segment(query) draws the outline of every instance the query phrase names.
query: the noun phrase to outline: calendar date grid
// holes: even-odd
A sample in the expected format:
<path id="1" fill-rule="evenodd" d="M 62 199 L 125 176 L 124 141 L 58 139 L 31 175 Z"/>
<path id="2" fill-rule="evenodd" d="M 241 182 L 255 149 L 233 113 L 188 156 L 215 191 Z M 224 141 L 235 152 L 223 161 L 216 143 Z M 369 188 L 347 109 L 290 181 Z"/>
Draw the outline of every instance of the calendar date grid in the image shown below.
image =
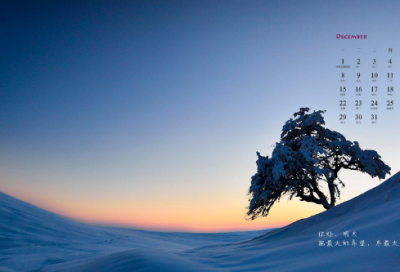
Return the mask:
<path id="1" fill-rule="evenodd" d="M 339 94 L 338 104 L 340 111 L 338 118 L 341 124 L 346 124 L 346 121 L 357 124 L 367 123 L 375 124 L 377 123 L 383 110 L 387 112 L 394 111 L 395 101 L 395 94 L 396 88 L 394 82 L 395 76 L 393 70 L 394 64 L 393 49 L 389 47 L 385 57 L 374 55 L 364 56 L 366 55 L 343 56 L 340 61 L 340 65 L 335 66 L 341 70 L 338 74 L 340 83 L 337 90 Z M 357 48 L 357 53 L 362 53 L 361 48 Z M 373 48 L 372 53 L 376 53 L 377 49 Z M 349 110 L 354 111 L 349 114 Z"/>

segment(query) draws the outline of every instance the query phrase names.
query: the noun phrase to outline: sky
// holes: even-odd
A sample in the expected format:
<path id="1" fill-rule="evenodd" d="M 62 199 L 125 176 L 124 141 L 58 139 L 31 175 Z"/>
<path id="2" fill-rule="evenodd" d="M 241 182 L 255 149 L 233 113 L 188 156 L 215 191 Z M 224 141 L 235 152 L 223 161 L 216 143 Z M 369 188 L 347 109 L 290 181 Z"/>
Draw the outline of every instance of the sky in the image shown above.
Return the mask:
<path id="1" fill-rule="evenodd" d="M 79 221 L 95 224 L 167 231 L 193 231 L 200 232 L 249 230 L 279 227 L 323 211 L 322 206 L 284 198 L 272 208 L 269 216 L 251 221 L 245 220 L 251 176 L 256 172 L 256 151 L 269 156 L 285 122 L 302 106 L 325 111 L 326 127 L 341 133 L 350 140 L 359 142 L 362 148 L 376 150 L 395 175 L 400 169 L 397 156 L 400 152 L 397 136 L 399 129 L 396 81 L 400 22 L 398 18 L 400 2 L 394 1 L 213 1 L 2 1 L 0 12 L 1 55 L 0 80 L 0 191 L 48 210 Z M 378 185 L 382 181 L 364 174 L 344 171 L 339 174 L 345 185 L 339 204 Z M 385 89 L 394 85 L 394 110 L 387 110 Z M 390 83 L 384 82 L 388 58 L 393 60 L 394 81 Z M 337 39 L 336 34 L 367 34 L 367 39 L 349 40 Z M 366 64 L 356 71 L 355 60 L 360 57 L 363 64 L 378 59 L 378 68 Z M 372 84 L 379 85 L 378 96 L 372 97 L 368 92 Z M 378 83 L 372 83 L 368 75 L 376 70 L 380 75 Z M 343 59 L 352 66 L 348 70 L 335 68 Z M 379 100 L 378 110 L 372 111 L 368 105 L 372 99 Z M 364 92 L 362 97 L 355 96 L 355 86 L 362 85 Z M 339 89 L 344 83 L 348 88 L 347 97 L 341 97 Z M 356 110 L 353 104 L 356 99 L 363 99 L 362 110 Z M 361 71 L 363 81 L 357 84 L 354 79 L 357 71 Z M 362 114 L 364 118 L 359 125 L 354 119 L 355 114 Z M 347 73 L 347 83 L 339 82 L 342 71 Z M 371 123 L 370 114 L 379 114 L 376 124 Z M 348 104 L 343 111 L 338 104 L 344 98 Z M 340 123 L 339 114 L 347 114 L 345 124 Z"/>

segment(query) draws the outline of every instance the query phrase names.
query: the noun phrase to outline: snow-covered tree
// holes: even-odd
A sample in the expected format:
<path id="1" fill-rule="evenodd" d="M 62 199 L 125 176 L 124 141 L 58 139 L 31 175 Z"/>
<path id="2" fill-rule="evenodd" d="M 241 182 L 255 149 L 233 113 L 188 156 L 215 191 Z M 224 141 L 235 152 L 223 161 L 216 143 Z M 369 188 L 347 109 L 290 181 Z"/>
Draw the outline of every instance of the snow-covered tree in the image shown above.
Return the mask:
<path id="1" fill-rule="evenodd" d="M 249 189 L 250 201 L 249 209 L 247 213 L 252 220 L 259 216 L 267 216 L 274 203 L 287 193 L 290 199 L 294 196 L 299 197 L 301 201 L 313 202 L 322 205 L 326 210 L 335 206 L 336 200 L 340 196 L 339 185 L 344 188 L 344 183 L 338 178 L 338 174 L 341 169 L 357 170 L 368 174 L 372 177 L 385 178 L 386 174 L 390 174 L 391 168 L 382 161 L 378 153 L 373 150 L 362 150 L 357 141 L 349 141 L 341 134 L 324 127 L 325 123 L 322 114 L 326 111 L 316 111 L 307 114 L 310 108 L 300 108 L 299 112 L 294 113 L 295 119 L 288 120 L 283 127 L 280 142 L 276 144 L 271 157 L 262 157 L 258 151 L 257 172 L 251 179 L 251 185 Z M 329 195 L 324 194 L 322 188 L 323 183 L 327 184 Z"/>

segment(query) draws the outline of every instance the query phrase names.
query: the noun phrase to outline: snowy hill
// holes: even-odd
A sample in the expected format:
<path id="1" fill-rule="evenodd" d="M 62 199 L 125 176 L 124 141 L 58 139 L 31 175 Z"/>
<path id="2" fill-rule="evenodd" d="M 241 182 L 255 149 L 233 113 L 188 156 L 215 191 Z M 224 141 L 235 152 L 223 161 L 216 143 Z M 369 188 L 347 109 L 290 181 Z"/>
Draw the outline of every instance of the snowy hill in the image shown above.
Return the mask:
<path id="1" fill-rule="evenodd" d="M 0 271 L 59 271 L 246 271 L 400 271 L 400 181 L 400 172 L 377 187 L 353 199 L 324 212 L 255 238 L 260 232 L 215 234 L 162 233 L 123 229 L 95 227 L 71 221 L 40 209 L 3 194 L 0 195 L 0 236 L 1 246 Z M 328 246 L 328 241 L 332 241 L 332 246 Z"/>
<path id="2" fill-rule="evenodd" d="M 202 260 L 207 259 L 207 263 L 212 263 L 231 271 L 259 271 L 263 270 L 280 271 L 400 271 L 400 173 L 397 174 L 378 186 L 355 198 L 329 210 L 306 219 L 300 220 L 287 226 L 250 241 L 231 245 L 210 247 L 206 249 L 193 250 L 181 255 L 194 260 Z M 332 241 L 332 247 L 327 246 L 328 239 Z M 324 241 L 325 246 L 319 246 L 319 241 Z M 333 233 L 332 237 L 326 236 L 329 232 Z M 348 241 L 349 245 L 343 245 L 343 241 Z M 365 241 L 364 246 L 359 245 L 361 241 Z M 324 236 L 319 237 L 320 232 L 324 232 Z M 384 246 L 386 240 L 390 246 Z M 382 245 L 377 246 L 378 239 Z M 356 244 L 352 246 L 353 238 Z M 337 240 L 341 246 L 336 246 Z M 343 236 L 348 232 L 348 237 Z"/>
<path id="3" fill-rule="evenodd" d="M 152 250 L 139 251 L 131 250 L 98 258 L 78 267 L 74 267 L 74 271 L 203 271 L 400 271 L 400 194 L 400 173 L 397 174 L 375 188 L 353 199 L 324 212 L 306 219 L 300 220 L 283 228 L 271 232 L 252 240 L 224 245 L 218 245 L 201 248 L 178 253 L 171 253 Z M 328 240 L 332 241 L 332 246 L 327 246 Z M 320 241 L 324 242 L 325 246 L 319 246 Z M 384 246 L 387 240 L 390 246 Z M 377 241 L 381 243 L 378 247 Z"/>
<path id="4" fill-rule="evenodd" d="M 145 249 L 158 250 L 164 252 L 178 252 L 198 247 L 235 242 L 253 238 L 265 233 L 268 230 L 244 232 L 218 233 L 202 233 L 156 232 L 118 228 L 98 227 L 80 223 L 67 219 L 24 202 L 0 192 L 0 271 L 54 271 L 58 267 L 67 268 L 95 258 L 123 251 L 135 249 Z"/>

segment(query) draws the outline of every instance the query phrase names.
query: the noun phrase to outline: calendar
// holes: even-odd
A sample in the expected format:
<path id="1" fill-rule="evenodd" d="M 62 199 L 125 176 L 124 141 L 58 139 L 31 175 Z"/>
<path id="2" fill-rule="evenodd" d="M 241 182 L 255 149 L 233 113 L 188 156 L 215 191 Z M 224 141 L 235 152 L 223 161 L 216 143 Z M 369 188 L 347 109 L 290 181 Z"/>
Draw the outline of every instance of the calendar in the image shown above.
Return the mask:
<path id="1" fill-rule="evenodd" d="M 364 47 L 347 47 L 342 47 L 337 55 L 342 57 L 336 61 L 336 72 L 337 86 L 336 88 L 338 96 L 337 106 L 341 109 L 338 118 L 340 124 L 355 124 L 359 125 L 364 124 L 377 124 L 385 114 L 394 114 L 396 102 L 395 95 L 397 89 L 396 82 L 396 76 L 393 69 L 396 64 L 395 48 L 391 47 L 386 48 Z M 357 35 L 342 35 L 343 37 L 348 36 L 349 39 Z M 364 38 L 367 35 L 358 35 Z"/>

